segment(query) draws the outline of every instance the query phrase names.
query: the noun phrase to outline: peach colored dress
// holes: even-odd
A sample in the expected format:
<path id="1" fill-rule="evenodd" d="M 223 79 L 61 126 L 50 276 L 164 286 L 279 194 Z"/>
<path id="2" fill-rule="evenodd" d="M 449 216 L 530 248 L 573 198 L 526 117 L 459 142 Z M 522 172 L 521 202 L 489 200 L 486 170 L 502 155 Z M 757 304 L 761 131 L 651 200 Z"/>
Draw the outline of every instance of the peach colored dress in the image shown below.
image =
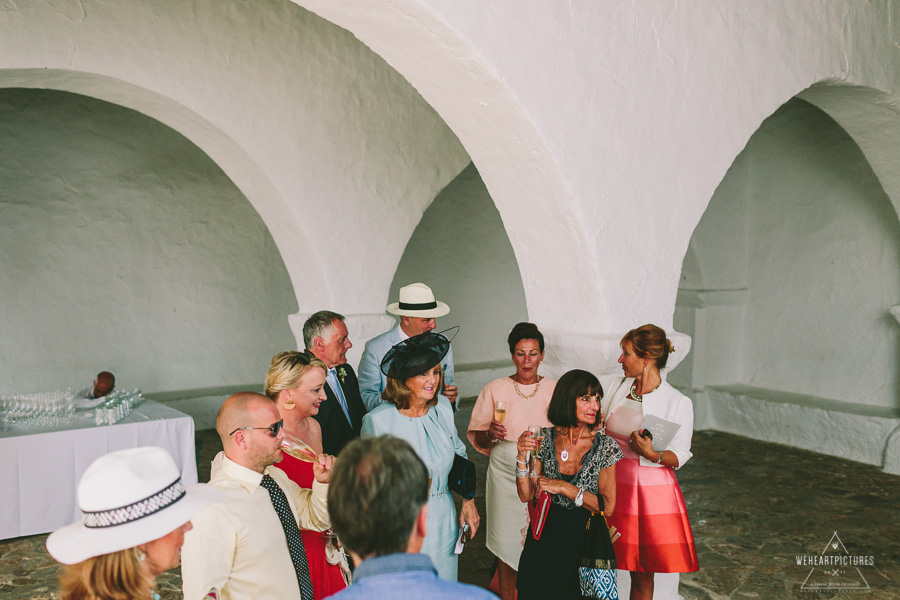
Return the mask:
<path id="1" fill-rule="evenodd" d="M 548 427 L 547 408 L 557 381 L 547 378 L 541 379 L 539 389 L 533 397 L 526 399 L 517 394 L 511 378 L 503 377 L 488 383 L 481 392 L 474 407 L 467 430 L 467 437 L 478 452 L 491 456 L 486 477 L 486 546 L 496 556 L 517 571 L 528 521 L 526 506 L 518 497 L 515 480 L 516 442 L 518 436 L 530 426 Z M 507 429 L 507 439 L 487 447 L 481 446 L 476 442 L 474 431 L 487 430 L 492 420 L 495 400 L 506 400 L 507 411 L 504 423 Z M 528 396 L 535 391 L 535 385 L 518 385 L 521 395 Z"/>

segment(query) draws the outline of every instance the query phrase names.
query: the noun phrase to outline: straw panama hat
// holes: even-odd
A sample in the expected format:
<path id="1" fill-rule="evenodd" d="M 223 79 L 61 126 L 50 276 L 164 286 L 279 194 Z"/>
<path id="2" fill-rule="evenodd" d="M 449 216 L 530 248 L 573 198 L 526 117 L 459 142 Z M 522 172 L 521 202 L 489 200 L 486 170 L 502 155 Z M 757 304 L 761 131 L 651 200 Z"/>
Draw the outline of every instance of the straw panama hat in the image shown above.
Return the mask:
<path id="1" fill-rule="evenodd" d="M 430 287 L 422 283 L 414 283 L 403 287 L 399 291 L 399 302 L 389 304 L 386 308 L 387 312 L 397 315 L 425 318 L 442 317 L 450 312 L 449 305 L 436 300 Z"/>
<path id="2" fill-rule="evenodd" d="M 160 538 L 186 524 L 194 514 L 221 498 L 220 491 L 203 483 L 185 487 L 181 482 L 180 472 L 168 452 L 158 447 L 143 447 L 114 452 L 96 459 L 83 474 L 77 489 L 78 504 L 83 513 L 83 518 L 52 533 L 46 541 L 47 550 L 56 560 L 64 564 L 75 564 L 90 558 L 135 547 Z"/>

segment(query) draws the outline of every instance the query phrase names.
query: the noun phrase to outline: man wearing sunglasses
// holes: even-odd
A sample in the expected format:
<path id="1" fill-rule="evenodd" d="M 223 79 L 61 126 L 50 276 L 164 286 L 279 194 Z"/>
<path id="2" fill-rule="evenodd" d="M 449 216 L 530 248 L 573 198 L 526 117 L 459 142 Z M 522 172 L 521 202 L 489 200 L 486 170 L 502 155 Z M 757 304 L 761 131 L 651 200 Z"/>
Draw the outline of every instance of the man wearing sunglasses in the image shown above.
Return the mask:
<path id="1" fill-rule="evenodd" d="M 298 528 L 323 531 L 330 527 L 326 497 L 333 459 L 330 455 L 319 455 L 313 469 L 315 478 L 312 489 L 301 489 L 273 464 L 282 461 L 283 424 L 275 404 L 264 395 L 241 391 L 227 399 L 218 413 L 216 427 L 225 449 L 214 459 L 210 484 L 222 491 L 223 499 L 192 518 L 193 530 L 186 535 L 182 555 L 182 573 L 184 597 L 191 600 L 200 600 L 214 590 L 218 599 L 282 598 L 292 600 L 313 600 L 309 570 Z"/>

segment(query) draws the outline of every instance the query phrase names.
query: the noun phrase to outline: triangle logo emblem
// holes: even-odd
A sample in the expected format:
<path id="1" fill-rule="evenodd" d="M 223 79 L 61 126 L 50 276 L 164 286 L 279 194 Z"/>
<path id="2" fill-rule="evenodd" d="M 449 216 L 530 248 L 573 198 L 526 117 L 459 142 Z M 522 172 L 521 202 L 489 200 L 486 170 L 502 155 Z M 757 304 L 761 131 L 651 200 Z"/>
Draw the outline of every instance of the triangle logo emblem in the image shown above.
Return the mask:
<path id="1" fill-rule="evenodd" d="M 801 586 L 802 591 L 869 590 L 870 586 L 858 568 L 845 558 L 851 556 L 840 539 L 838 533 L 834 532 L 832 537 L 825 546 L 821 553 L 822 561 L 812 568 Z"/>

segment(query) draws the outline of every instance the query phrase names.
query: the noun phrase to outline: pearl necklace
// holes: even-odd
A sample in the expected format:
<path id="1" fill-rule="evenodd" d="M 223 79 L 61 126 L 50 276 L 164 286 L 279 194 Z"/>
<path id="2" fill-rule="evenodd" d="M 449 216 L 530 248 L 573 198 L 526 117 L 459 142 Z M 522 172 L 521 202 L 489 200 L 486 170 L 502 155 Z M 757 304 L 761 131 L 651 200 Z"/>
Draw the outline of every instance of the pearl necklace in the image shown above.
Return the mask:
<path id="1" fill-rule="evenodd" d="M 535 388 L 532 393 L 528 395 L 524 395 L 520 390 L 517 382 L 514 375 L 512 379 L 514 385 L 514 389 L 518 396 L 524 399 L 530 399 L 534 397 L 538 392 L 540 385 L 541 379 L 539 375 L 535 385 Z"/>
<path id="2" fill-rule="evenodd" d="M 651 393 L 658 388 L 662 381 L 661 381 L 651 390 L 640 395 L 636 394 L 636 380 L 631 386 L 629 395 L 637 402 L 642 402 L 642 396 Z"/>

